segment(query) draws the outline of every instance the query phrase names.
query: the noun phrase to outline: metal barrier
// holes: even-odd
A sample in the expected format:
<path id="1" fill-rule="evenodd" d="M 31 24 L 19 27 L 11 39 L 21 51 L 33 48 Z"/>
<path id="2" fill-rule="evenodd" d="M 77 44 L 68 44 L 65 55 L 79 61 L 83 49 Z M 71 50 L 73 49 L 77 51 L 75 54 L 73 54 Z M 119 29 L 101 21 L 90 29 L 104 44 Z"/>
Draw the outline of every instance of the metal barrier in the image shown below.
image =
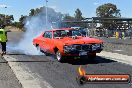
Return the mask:
<path id="1" fill-rule="evenodd" d="M 118 39 L 119 38 L 123 38 L 127 37 L 132 38 L 132 30 L 131 29 L 129 30 L 114 30 L 100 29 L 89 29 L 91 30 L 87 30 L 89 31 L 88 34 L 88 35 L 102 37 L 114 37 Z"/>

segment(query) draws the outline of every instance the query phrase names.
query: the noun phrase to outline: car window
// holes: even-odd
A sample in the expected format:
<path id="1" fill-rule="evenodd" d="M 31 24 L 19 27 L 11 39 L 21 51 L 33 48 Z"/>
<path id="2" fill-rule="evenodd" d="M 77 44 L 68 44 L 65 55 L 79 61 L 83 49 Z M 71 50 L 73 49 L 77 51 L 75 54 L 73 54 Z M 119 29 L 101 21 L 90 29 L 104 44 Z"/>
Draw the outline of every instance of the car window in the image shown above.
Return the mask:
<path id="1" fill-rule="evenodd" d="M 57 33 L 55 31 L 54 33 L 54 37 L 58 37 Z"/>
<path id="2" fill-rule="evenodd" d="M 59 37 L 66 37 L 67 36 L 67 32 L 64 30 L 58 30 L 60 31 L 55 31 L 54 34 L 54 38 Z"/>
<path id="3" fill-rule="evenodd" d="M 73 30 L 72 32 L 72 36 L 81 36 L 81 33 L 77 30 Z"/>
<path id="4" fill-rule="evenodd" d="M 47 37 L 52 38 L 52 32 L 49 32 L 49 36 Z"/>
<path id="5" fill-rule="evenodd" d="M 48 32 L 45 32 L 43 36 L 43 37 L 47 38 L 48 36 Z"/>
<path id="6" fill-rule="evenodd" d="M 54 33 L 54 37 L 61 37 L 62 31 L 55 31 Z"/>
<path id="7" fill-rule="evenodd" d="M 52 38 L 52 32 L 45 32 L 44 35 L 45 38 Z"/>

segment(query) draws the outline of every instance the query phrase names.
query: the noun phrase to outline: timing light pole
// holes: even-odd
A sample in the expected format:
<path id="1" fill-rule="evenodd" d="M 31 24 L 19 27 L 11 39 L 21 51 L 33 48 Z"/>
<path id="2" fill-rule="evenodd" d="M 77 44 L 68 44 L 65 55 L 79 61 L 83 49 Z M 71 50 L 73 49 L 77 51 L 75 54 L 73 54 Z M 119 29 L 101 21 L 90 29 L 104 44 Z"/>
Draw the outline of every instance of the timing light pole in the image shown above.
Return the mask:
<path id="1" fill-rule="evenodd" d="M 49 7 L 47 6 L 48 0 L 46 0 L 46 20 L 45 18 L 46 24 L 46 30 L 47 28 L 48 18 L 47 14 L 48 16 L 47 8 Z"/>

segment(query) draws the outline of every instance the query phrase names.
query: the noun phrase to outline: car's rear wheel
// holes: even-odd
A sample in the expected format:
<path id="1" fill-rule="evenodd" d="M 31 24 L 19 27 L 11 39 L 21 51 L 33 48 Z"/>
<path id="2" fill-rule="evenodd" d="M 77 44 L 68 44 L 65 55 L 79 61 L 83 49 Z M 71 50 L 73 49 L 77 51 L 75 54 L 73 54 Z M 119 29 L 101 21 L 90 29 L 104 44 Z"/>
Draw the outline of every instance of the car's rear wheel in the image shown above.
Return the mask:
<path id="1" fill-rule="evenodd" d="M 64 60 L 64 58 L 59 51 L 59 50 L 55 53 L 55 57 L 59 62 L 63 62 Z"/>
<path id="2" fill-rule="evenodd" d="M 39 45 L 36 46 L 36 47 L 39 52 L 39 54 L 43 54 L 43 53 Z"/>
<path id="3" fill-rule="evenodd" d="M 36 45 L 36 47 L 39 52 L 39 54 L 44 54 L 45 56 L 49 56 L 50 54 L 42 50 L 39 45 Z"/>

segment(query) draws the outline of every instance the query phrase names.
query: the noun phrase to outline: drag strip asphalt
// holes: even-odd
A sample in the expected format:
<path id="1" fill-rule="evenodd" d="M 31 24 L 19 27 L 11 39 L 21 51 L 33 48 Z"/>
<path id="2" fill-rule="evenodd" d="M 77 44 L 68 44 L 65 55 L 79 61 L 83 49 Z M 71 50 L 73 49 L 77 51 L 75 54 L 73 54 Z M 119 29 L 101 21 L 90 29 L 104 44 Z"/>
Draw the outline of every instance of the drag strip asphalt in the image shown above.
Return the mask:
<path id="1" fill-rule="evenodd" d="M 11 68 L 18 79 L 21 84 L 23 88 L 42 88 L 40 85 L 41 81 L 43 84 L 43 88 L 54 88 L 52 86 L 45 81 L 44 80 L 42 81 L 39 79 L 37 78 L 40 77 L 36 74 L 32 74 L 34 73 L 30 72 L 29 68 L 28 68 L 23 65 L 20 64 L 22 63 L 17 62 L 16 59 L 7 55 L 6 55 L 2 57 L 4 57 L 4 58 L 8 63 Z"/>
<path id="2" fill-rule="evenodd" d="M 113 60 L 109 60 L 109 58 L 105 58 L 97 56 L 96 61 L 94 62 L 89 62 L 86 60 L 66 60 L 65 63 L 60 63 L 51 57 L 42 55 L 6 55 L 8 56 L 4 56 L 13 70 L 21 84 L 25 83 L 23 87 L 24 88 L 64 88 L 107 88 L 132 88 L 132 84 L 131 83 L 129 84 L 86 84 L 82 86 L 79 86 L 76 81 L 76 77 L 78 76 L 78 68 L 80 65 L 85 69 L 88 74 L 130 74 L 132 77 L 132 66 L 114 61 Z M 20 77 L 19 77 L 16 75 L 20 75 Z M 14 71 L 15 69 L 16 71 L 16 72 Z M 22 80 L 23 82 L 23 83 L 21 82 Z M 21 70 L 22 69 L 24 70 Z M 25 80 L 27 81 L 24 81 Z"/>
<path id="3" fill-rule="evenodd" d="M 88 84 L 81 86 L 78 85 L 76 81 L 76 77 L 78 76 L 78 69 L 80 65 L 86 70 L 87 74 L 130 74 L 132 78 L 132 66 L 124 63 L 115 61 L 113 58 L 113 60 L 109 60 L 112 59 L 108 57 L 104 57 L 105 54 L 103 54 L 99 56 L 98 55 L 94 62 L 90 62 L 86 60 L 67 60 L 63 63 L 60 63 L 56 60 L 49 56 L 39 55 L 27 55 L 22 53 L 14 52 L 11 54 L 4 56 L 5 60 L 6 60 L 16 76 L 21 84 L 22 84 L 23 88 L 132 88 L 132 84 L 131 83 L 127 84 Z M 15 44 L 20 40 L 22 33 L 13 32 L 8 34 L 9 40 L 9 45 L 11 44 Z M 113 56 L 120 60 L 120 57 L 117 58 L 116 56 Z M 114 48 L 113 46 L 112 50 Z"/>

